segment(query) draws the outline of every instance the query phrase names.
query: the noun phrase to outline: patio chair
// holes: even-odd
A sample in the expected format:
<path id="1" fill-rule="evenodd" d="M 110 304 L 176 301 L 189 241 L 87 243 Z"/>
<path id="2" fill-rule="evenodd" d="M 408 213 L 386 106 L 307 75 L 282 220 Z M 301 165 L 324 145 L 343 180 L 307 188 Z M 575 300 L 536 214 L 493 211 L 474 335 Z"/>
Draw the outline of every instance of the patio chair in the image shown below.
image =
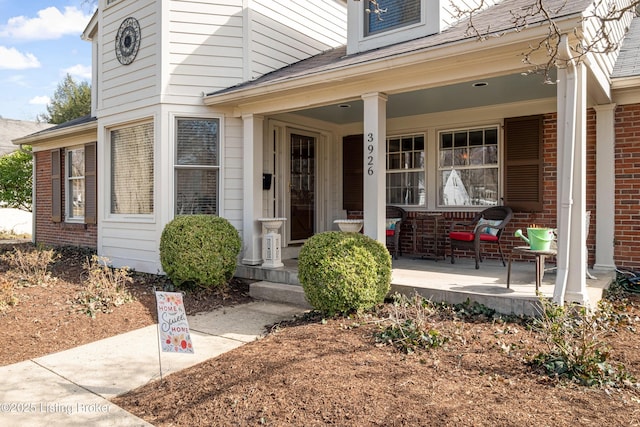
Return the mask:
<path id="1" fill-rule="evenodd" d="M 386 246 L 393 258 L 398 260 L 398 252 L 402 256 L 402 251 L 400 243 L 400 238 L 402 226 L 407 216 L 406 211 L 400 207 L 388 205 L 386 208 Z"/>
<path id="2" fill-rule="evenodd" d="M 506 206 L 495 206 L 486 209 L 480 212 L 469 222 L 464 223 L 458 222 L 452 223 L 449 234 L 451 253 L 451 263 L 455 263 L 454 256 L 454 249 L 473 250 L 475 255 L 475 268 L 479 270 L 479 264 L 482 260 L 481 246 L 484 244 L 497 244 L 503 265 L 506 267 L 505 259 L 500 244 L 500 237 L 505 227 L 512 218 L 512 209 Z"/>

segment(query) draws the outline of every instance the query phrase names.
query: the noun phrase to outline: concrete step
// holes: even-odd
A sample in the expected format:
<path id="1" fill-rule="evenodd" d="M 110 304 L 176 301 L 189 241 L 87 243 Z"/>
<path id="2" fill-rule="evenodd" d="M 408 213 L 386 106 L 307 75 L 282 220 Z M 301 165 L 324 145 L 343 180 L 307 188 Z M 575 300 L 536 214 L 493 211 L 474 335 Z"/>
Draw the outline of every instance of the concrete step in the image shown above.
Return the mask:
<path id="1" fill-rule="evenodd" d="M 258 281 L 250 284 L 250 296 L 255 299 L 289 304 L 308 309 L 312 308 L 307 301 L 306 301 L 303 288 L 299 285 L 278 283 L 266 281 Z"/>
<path id="2" fill-rule="evenodd" d="M 263 281 L 293 285 L 297 285 L 300 286 L 297 270 L 286 268 L 286 264 L 290 261 L 285 259 L 285 268 L 280 268 L 272 269 L 248 266 L 242 265 L 238 265 L 235 274 L 236 277 L 254 280 Z"/>

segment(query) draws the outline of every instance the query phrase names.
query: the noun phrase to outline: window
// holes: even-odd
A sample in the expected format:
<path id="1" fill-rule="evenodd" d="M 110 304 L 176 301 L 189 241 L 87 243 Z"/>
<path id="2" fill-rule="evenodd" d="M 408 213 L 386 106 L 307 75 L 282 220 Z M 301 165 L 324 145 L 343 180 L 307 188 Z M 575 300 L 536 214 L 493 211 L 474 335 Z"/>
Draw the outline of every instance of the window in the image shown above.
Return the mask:
<path id="1" fill-rule="evenodd" d="M 76 220 L 80 220 L 84 218 L 85 210 L 85 158 L 84 147 L 75 149 L 67 150 L 66 161 L 66 214 L 66 219 L 71 221 Z"/>
<path id="2" fill-rule="evenodd" d="M 440 132 L 438 149 L 439 167 L 439 206 L 447 207 L 452 206 L 485 206 L 498 204 L 499 161 L 498 138 L 498 126 L 492 126 L 478 129 L 448 131 Z"/>
<path id="3" fill-rule="evenodd" d="M 365 21 L 364 29 L 365 27 L 364 35 L 367 36 L 414 24 L 420 22 L 421 18 L 421 0 L 378 0 L 380 8 L 384 12 L 379 15 L 372 13 L 365 12 L 364 17 Z M 365 11 L 371 7 L 369 0 L 364 0 L 363 5 Z"/>
<path id="4" fill-rule="evenodd" d="M 219 119 L 194 119 L 178 118 L 176 126 L 176 140 L 175 191 L 176 202 L 175 209 L 175 214 L 218 214 L 219 154 Z"/>
<path id="5" fill-rule="evenodd" d="M 146 123 L 111 131 L 111 214 L 152 214 L 154 210 L 154 157 L 153 153 L 154 141 L 153 123 Z"/>
<path id="6" fill-rule="evenodd" d="M 387 204 L 404 205 L 425 205 L 426 201 L 425 172 L 425 138 L 423 134 L 387 138 L 386 152 L 386 200 Z"/>

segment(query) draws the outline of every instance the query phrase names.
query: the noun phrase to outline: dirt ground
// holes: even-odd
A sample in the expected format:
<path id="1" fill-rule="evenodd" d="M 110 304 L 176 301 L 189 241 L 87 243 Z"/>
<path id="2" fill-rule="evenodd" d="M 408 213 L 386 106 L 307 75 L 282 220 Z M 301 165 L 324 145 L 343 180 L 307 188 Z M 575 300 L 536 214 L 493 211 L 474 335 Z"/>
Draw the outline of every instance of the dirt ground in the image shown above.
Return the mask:
<path id="1" fill-rule="evenodd" d="M 16 292 L 18 304 L 0 313 L 0 322 L 3 326 L 2 339 L 4 345 L 0 345 L 0 366 L 6 365 L 60 351 L 157 323 L 157 316 L 154 287 L 160 290 L 168 283 L 164 277 L 144 274 L 132 274 L 133 282 L 127 286 L 135 301 L 116 307 L 109 314 L 99 313 L 93 318 L 81 311 L 79 306 L 71 304 L 73 300 L 84 287 L 83 279 L 86 275 L 83 267 L 90 252 L 76 248 L 62 248 L 55 251 L 61 256 L 51 266 L 51 280 L 44 285 L 20 287 Z M 222 293 L 199 290 L 187 292 L 183 297 L 188 314 L 207 311 L 223 306 L 233 305 L 249 301 L 247 282 L 234 281 L 227 291 Z M 0 243 L 0 256 L 16 247 L 26 251 L 33 246 L 29 243 Z M 0 280 L 9 277 L 9 266 L 0 260 Z"/>
<path id="2" fill-rule="evenodd" d="M 442 347 L 407 354 L 375 340 L 385 314 L 331 319 L 310 315 L 272 326 L 266 337 L 114 399 L 114 403 L 157 426 L 182 426 L 205 425 L 228 426 L 264 425 L 281 426 L 462 426 L 640 426 L 640 393 L 636 387 L 585 387 L 551 378 L 527 362 L 545 347 L 539 334 L 517 319 L 509 322 L 480 310 L 474 314 L 468 311 L 441 311 L 429 319 L 433 329 L 450 338 Z M 20 303 L 0 315 L 5 331 L 0 352 L 0 364 L 13 363 L 154 323 L 155 307 L 151 292 L 164 279 L 145 275 L 138 276 L 132 288 L 138 300 L 95 318 L 71 312 L 67 300 L 81 285 L 81 263 L 78 254 L 70 253 L 53 268 L 56 283 L 46 286 L 20 289 Z M 640 343 L 636 329 L 640 320 L 640 299 L 631 294 L 625 304 L 624 319 L 604 337 L 610 347 L 609 362 L 622 363 L 634 377 L 640 378 Z M 197 293 L 185 295 L 185 307 L 191 312 L 247 301 L 246 283 L 239 282 L 225 295 Z"/>

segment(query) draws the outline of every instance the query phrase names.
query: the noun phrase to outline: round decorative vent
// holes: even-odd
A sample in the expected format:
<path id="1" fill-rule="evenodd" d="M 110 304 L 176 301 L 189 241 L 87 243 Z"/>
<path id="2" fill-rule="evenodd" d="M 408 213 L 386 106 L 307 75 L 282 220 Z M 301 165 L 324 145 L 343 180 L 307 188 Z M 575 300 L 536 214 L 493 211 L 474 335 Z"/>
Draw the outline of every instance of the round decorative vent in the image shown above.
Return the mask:
<path id="1" fill-rule="evenodd" d="M 133 62 L 138 52 L 140 44 L 140 26 L 137 20 L 132 17 L 128 17 L 121 24 L 117 33 L 115 41 L 115 49 L 117 58 L 120 63 L 124 65 L 127 65 Z"/>

